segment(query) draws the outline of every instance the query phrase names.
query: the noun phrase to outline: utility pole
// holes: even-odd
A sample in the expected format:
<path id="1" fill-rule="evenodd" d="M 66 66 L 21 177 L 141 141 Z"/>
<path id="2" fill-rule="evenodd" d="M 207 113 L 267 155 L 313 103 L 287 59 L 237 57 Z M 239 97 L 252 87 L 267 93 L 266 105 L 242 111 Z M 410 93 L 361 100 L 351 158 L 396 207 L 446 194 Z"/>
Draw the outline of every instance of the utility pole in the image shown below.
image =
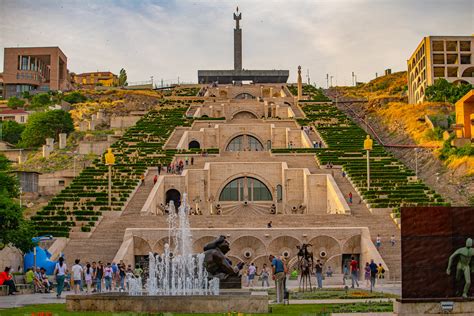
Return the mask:
<path id="1" fill-rule="evenodd" d="M 163 77 L 161 80 L 161 88 L 163 88 Z"/>
<path id="2" fill-rule="evenodd" d="M 326 74 L 327 88 L 329 88 L 329 74 Z"/>
<path id="3" fill-rule="evenodd" d="M 352 73 L 352 81 L 354 87 L 355 85 L 355 75 L 353 71 Z"/>
<path id="4" fill-rule="evenodd" d="M 330 87 L 334 86 L 333 85 L 332 81 L 333 77 L 331 74 L 330 79 Z"/>
<path id="5" fill-rule="evenodd" d="M 307 80 L 309 86 L 310 84 L 310 80 L 309 69 L 307 69 Z"/>

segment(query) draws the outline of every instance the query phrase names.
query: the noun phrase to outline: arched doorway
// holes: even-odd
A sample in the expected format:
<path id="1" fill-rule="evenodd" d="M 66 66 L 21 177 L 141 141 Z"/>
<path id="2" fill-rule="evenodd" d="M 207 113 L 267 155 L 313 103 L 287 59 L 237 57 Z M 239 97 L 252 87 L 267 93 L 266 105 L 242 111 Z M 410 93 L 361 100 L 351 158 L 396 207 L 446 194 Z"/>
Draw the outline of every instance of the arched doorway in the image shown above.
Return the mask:
<path id="1" fill-rule="evenodd" d="M 177 208 L 180 206 L 181 200 L 181 195 L 179 191 L 175 189 L 169 189 L 166 193 L 166 204 L 167 204 L 171 201 L 173 201 L 176 208 Z"/>
<path id="2" fill-rule="evenodd" d="M 188 145 L 188 149 L 200 149 L 200 143 L 198 141 L 194 140 L 192 140 Z"/>

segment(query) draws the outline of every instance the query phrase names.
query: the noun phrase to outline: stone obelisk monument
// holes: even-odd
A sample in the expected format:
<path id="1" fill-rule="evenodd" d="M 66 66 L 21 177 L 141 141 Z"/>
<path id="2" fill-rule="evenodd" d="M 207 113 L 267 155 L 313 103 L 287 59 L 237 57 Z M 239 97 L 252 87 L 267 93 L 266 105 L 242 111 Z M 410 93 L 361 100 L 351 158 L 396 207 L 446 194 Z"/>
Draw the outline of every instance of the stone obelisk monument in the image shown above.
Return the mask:
<path id="1" fill-rule="evenodd" d="M 297 97 L 298 101 L 302 100 L 302 83 L 301 70 L 301 66 L 298 66 L 297 86 Z"/>
<path id="2" fill-rule="evenodd" d="M 234 70 L 242 70 L 242 30 L 240 27 L 241 14 L 239 11 L 238 6 L 236 10 L 237 11 L 233 15 L 234 20 L 236 21 L 236 25 L 234 29 Z"/>

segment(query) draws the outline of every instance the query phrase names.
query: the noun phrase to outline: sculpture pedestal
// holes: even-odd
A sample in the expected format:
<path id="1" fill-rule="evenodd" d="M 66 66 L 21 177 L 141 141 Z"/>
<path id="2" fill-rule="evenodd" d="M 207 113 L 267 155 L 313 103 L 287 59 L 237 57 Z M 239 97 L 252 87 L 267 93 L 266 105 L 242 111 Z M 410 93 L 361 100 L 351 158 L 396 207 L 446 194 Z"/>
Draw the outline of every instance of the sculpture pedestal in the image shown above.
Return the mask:
<path id="1" fill-rule="evenodd" d="M 263 313 L 268 313 L 268 296 L 266 292 L 261 291 L 257 292 L 241 291 L 229 291 L 223 290 L 220 295 L 212 296 L 200 296 L 196 295 L 186 296 L 133 296 L 123 293 L 100 293 L 89 295 L 66 295 L 66 310 L 78 312 L 87 311 L 92 312 L 96 311 L 116 313 L 120 312 L 143 313 L 211 313 L 226 314 L 230 311 L 234 311 L 248 314 Z"/>
<path id="2" fill-rule="evenodd" d="M 464 298 L 455 297 L 457 298 L 435 299 L 397 299 L 394 303 L 394 314 L 401 316 L 411 316 L 434 315 L 447 315 L 445 314 L 460 316 L 467 316 L 474 315 L 474 298 L 462 299 Z"/>
<path id="3" fill-rule="evenodd" d="M 230 276 L 225 279 L 220 281 L 219 285 L 220 287 L 220 289 L 240 289 L 242 288 L 242 284 L 241 277 L 239 276 Z"/>

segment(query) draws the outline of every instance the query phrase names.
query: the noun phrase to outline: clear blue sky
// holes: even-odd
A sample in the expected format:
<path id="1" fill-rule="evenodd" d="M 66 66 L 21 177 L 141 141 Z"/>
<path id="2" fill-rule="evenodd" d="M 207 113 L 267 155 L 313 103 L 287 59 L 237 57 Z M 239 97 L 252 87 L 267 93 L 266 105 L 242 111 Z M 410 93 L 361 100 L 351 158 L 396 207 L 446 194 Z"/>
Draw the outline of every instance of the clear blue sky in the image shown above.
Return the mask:
<path id="1" fill-rule="evenodd" d="M 309 68 L 311 80 L 324 87 L 326 73 L 332 74 L 339 85 L 351 83 L 351 71 L 356 71 L 359 81 L 368 81 L 386 68 L 405 71 L 406 61 L 424 35 L 469 35 L 474 33 L 473 0 L 385 0 L 237 1 L 217 0 L 213 1 L 103 0 L 92 1 L 52 0 L 0 0 L 0 60 L 3 60 L 3 47 L 30 46 L 59 46 L 68 57 L 68 69 L 75 72 L 109 70 L 117 73 L 122 66 L 128 71 L 129 81 L 149 80 L 152 75 L 156 81 L 167 80 L 197 81 L 197 69 L 233 69 L 233 25 L 232 14 L 237 4 L 242 12 L 243 44 L 243 67 L 247 69 L 290 69 L 290 81 L 295 81 L 296 67 L 301 64 L 305 76 Z"/>

